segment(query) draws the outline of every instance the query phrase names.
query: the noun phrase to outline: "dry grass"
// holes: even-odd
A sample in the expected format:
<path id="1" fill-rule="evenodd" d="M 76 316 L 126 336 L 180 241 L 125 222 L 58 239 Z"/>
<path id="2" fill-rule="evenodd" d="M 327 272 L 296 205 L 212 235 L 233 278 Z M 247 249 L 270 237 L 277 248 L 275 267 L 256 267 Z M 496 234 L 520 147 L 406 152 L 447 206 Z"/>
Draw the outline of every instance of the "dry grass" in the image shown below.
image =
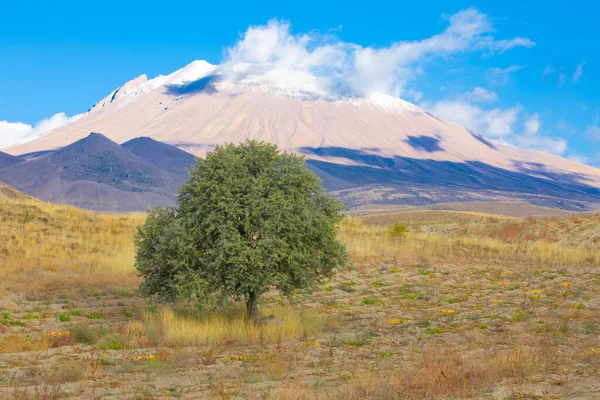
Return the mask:
<path id="1" fill-rule="evenodd" d="M 387 232 L 387 227 L 376 225 L 366 225 L 361 218 L 353 217 L 346 217 L 342 223 L 340 234 L 340 239 L 345 243 L 354 262 L 364 262 L 387 261 L 395 262 L 419 259 L 426 260 L 432 257 L 449 261 L 467 257 L 507 262 L 526 262 L 538 265 L 577 265 L 582 266 L 600 263 L 600 247 L 589 247 L 581 248 L 571 247 L 558 243 L 542 241 L 534 242 L 507 242 L 500 239 L 485 237 L 472 237 L 425 234 L 413 231 L 404 238 L 391 237 Z M 514 228 L 515 224 L 511 222 L 509 227 Z M 512 232 L 510 236 L 517 236 Z"/>
<path id="2" fill-rule="evenodd" d="M 279 322 L 262 326 L 254 324 L 247 324 L 244 307 L 236 307 L 230 310 L 201 313 L 178 312 L 170 308 L 162 308 L 157 315 L 146 314 L 145 324 L 157 324 L 164 335 L 165 340 L 171 344 L 210 343 L 220 340 L 234 340 L 249 343 L 271 343 L 313 337 L 321 333 L 331 317 L 313 312 L 299 310 L 288 307 L 270 308 L 265 308 L 260 311 L 265 315 L 274 315 Z"/>
<path id="3" fill-rule="evenodd" d="M 35 200 L 25 201 L 0 200 L 0 262 L 3 266 L 0 270 L 0 293 L 10 290 L 22 289 L 24 281 L 32 293 L 58 289 L 80 288 L 116 285 L 120 283 L 129 284 L 136 279 L 133 264 L 135 253 L 134 239 L 136 227 L 144 221 L 144 215 L 111 215 L 97 214 L 72 207 L 47 204 Z"/>
<path id="4" fill-rule="evenodd" d="M 600 389 L 596 376 L 600 366 L 600 348 L 596 340 L 600 329 L 600 257 L 598 247 L 582 245 L 577 241 L 598 229 L 597 216 L 527 220 L 505 219 L 475 214 L 426 221 L 418 218 L 410 223 L 406 238 L 391 237 L 386 223 L 370 225 L 358 218 L 344 218 L 339 236 L 350 252 L 352 265 L 314 291 L 298 292 L 290 305 L 273 292 L 264 297 L 260 310 L 263 315 L 274 314 L 280 323 L 262 326 L 246 324 L 243 307 L 232 305 L 229 310 L 200 313 L 182 305 L 158 307 L 137 295 L 138 280 L 133 266 L 135 226 L 143 222 L 144 215 L 100 215 L 72 208 L 29 201 L 0 201 L 0 263 L 0 305 L 11 310 L 0 310 L 0 393 L 8 398 L 115 398 L 326 399 L 559 398 L 583 398 Z"/>
<path id="5" fill-rule="evenodd" d="M 48 338 L 44 336 L 40 338 L 33 338 L 29 336 L 21 334 L 4 335 L 0 339 L 0 354 L 5 353 L 17 353 L 33 351 L 44 351 L 50 348 L 51 346 Z"/>

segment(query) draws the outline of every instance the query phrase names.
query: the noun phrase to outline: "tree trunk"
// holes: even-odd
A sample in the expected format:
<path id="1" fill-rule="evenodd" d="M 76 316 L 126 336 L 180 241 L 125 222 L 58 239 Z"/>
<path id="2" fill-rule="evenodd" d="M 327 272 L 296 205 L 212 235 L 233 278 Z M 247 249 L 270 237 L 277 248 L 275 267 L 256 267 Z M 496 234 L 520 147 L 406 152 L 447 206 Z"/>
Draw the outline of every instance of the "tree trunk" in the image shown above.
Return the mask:
<path id="1" fill-rule="evenodd" d="M 258 319 L 257 296 L 255 292 L 251 292 L 248 296 L 246 301 L 247 315 L 247 320 L 250 321 L 255 321 Z"/>

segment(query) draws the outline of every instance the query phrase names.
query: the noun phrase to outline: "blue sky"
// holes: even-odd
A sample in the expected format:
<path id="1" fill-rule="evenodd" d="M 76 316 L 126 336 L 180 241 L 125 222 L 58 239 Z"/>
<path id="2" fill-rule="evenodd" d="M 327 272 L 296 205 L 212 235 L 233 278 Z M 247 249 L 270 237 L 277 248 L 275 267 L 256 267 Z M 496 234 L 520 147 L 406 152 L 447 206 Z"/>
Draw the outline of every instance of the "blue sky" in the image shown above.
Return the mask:
<path id="1" fill-rule="evenodd" d="M 54 123 L 44 120 L 62 112 L 60 122 L 84 111 L 119 85 L 143 73 L 151 77 L 172 72 L 199 58 L 218 64 L 240 55 L 226 49 L 240 50 L 250 25 L 266 31 L 276 30 L 284 42 L 290 38 L 298 45 L 302 34 L 310 37 L 309 52 L 332 45 L 344 47 L 344 51 L 375 55 L 371 62 L 393 68 L 393 73 L 383 67 L 359 75 L 353 67 L 334 65 L 355 77 L 352 84 L 357 91 L 376 88 L 401 97 L 446 118 L 452 119 L 491 138 L 522 147 L 539 149 L 600 166 L 600 56 L 596 21 L 600 8 L 595 2 L 556 2 L 550 6 L 547 1 L 434 1 L 405 4 L 398 2 L 333 2 L 308 0 L 301 2 L 262 1 L 204 5 L 199 2 L 67 2 L 13 1 L 3 5 L 0 17 L 0 137 L 16 130 L 41 129 Z M 445 49 L 446 36 L 469 35 Z M 474 21 L 480 23 L 475 31 L 464 32 Z M 319 60 L 332 69 L 331 61 Z M 287 51 L 288 47 L 280 46 L 279 51 Z"/>

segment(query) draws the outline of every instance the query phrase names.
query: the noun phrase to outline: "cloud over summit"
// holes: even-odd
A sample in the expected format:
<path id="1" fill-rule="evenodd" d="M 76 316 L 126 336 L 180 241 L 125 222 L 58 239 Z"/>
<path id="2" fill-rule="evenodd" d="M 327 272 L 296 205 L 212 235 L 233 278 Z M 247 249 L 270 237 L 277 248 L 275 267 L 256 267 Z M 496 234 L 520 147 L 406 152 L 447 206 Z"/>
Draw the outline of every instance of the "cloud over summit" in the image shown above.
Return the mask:
<path id="1" fill-rule="evenodd" d="M 424 64 L 436 57 L 446 57 L 461 53 L 483 51 L 491 54 L 504 52 L 515 47 L 531 47 L 535 43 L 528 38 L 496 39 L 490 17 L 474 8 L 469 8 L 450 15 L 442 16 L 448 25 L 441 33 L 416 41 L 397 41 L 386 47 L 364 46 L 343 41 L 331 33 L 323 34 L 313 32 L 298 34 L 293 33 L 289 22 L 273 19 L 266 25 L 249 27 L 236 44 L 226 50 L 226 56 L 219 68 L 225 79 L 233 80 L 248 84 L 268 85 L 285 90 L 301 91 L 317 95 L 342 96 L 367 96 L 374 93 L 384 93 L 398 97 L 407 92 L 407 83 L 416 78 Z"/>

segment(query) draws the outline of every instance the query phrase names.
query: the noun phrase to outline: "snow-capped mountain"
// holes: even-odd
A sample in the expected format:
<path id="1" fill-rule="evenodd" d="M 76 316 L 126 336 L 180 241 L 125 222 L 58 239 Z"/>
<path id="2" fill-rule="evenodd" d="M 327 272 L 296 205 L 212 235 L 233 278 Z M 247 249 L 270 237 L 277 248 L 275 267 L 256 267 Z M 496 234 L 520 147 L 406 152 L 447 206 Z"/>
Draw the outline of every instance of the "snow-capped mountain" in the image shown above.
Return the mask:
<path id="1" fill-rule="evenodd" d="M 581 209 L 600 202 L 600 170 L 589 166 L 537 151 L 517 149 L 491 141 L 454 123 L 441 119 L 410 103 L 382 93 L 364 97 L 344 97 L 305 87 L 278 85 L 230 72 L 244 69 L 244 65 L 230 66 L 226 70 L 203 61 L 195 61 L 171 74 L 150 79 L 142 75 L 128 82 L 97 103 L 81 118 L 38 139 L 3 150 L 14 155 L 62 148 L 94 132 L 99 132 L 117 143 L 123 143 L 138 137 L 148 137 L 173 145 L 198 156 L 203 156 L 217 144 L 252 139 L 269 141 L 286 150 L 305 154 L 314 170 L 323 177 L 324 181 L 350 204 L 381 202 L 416 204 L 440 201 L 521 198 L 535 203 Z"/>

